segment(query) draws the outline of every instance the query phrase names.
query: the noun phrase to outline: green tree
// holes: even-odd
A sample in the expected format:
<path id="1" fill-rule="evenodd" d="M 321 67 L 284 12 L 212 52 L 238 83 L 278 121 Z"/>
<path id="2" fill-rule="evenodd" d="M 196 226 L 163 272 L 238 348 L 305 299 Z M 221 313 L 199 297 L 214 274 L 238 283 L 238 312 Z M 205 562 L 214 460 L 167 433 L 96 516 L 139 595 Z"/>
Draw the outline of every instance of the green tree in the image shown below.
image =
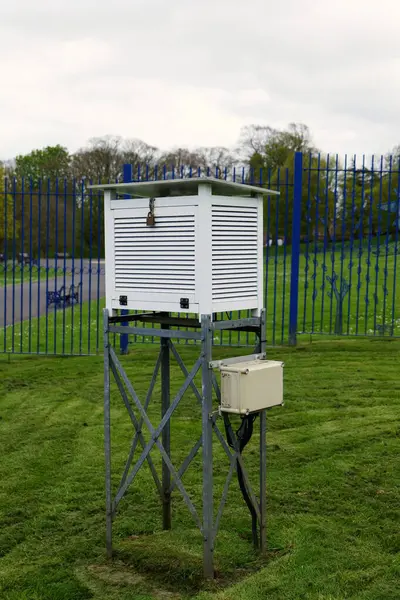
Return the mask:
<path id="1" fill-rule="evenodd" d="M 264 169 L 271 170 L 290 166 L 295 152 L 301 151 L 305 153 L 316 152 L 312 143 L 310 131 L 306 125 L 293 123 L 284 130 L 280 130 L 267 126 L 252 125 L 242 129 L 239 144 L 240 145 L 239 152 L 245 160 L 251 167 L 258 168 L 263 167 Z"/>
<path id="2" fill-rule="evenodd" d="M 25 155 L 18 155 L 15 160 L 15 174 L 18 179 L 24 178 L 32 182 L 35 187 L 38 185 L 39 179 L 49 179 L 53 181 L 58 178 L 64 178 L 70 176 L 71 157 L 67 149 L 59 144 L 55 146 L 48 146 L 42 149 L 36 149 Z"/>
<path id="3" fill-rule="evenodd" d="M 12 196 L 9 192 L 9 187 L 5 173 L 4 167 L 0 163 L 0 252 L 1 254 L 5 253 L 6 249 L 9 250 L 9 245 L 14 236 L 17 236 L 20 228 L 18 221 L 16 221 L 14 226 L 14 209 Z"/>
<path id="4" fill-rule="evenodd" d="M 356 165 L 353 160 L 345 170 L 340 184 L 342 199 L 342 210 L 344 225 L 346 229 L 346 237 L 357 238 L 361 237 L 383 235 L 389 237 L 395 234 L 398 220 L 400 172 L 397 157 L 392 155 L 386 157 L 374 158 L 369 165 Z"/>
<path id="5" fill-rule="evenodd" d="M 326 159 L 321 157 L 313 145 L 310 132 L 307 126 L 300 124 L 290 124 L 286 130 L 278 130 L 271 127 L 253 125 L 242 130 L 241 139 L 241 155 L 246 158 L 250 169 L 250 179 L 256 183 L 260 183 L 281 192 L 280 198 L 273 197 L 265 200 L 264 217 L 266 233 L 271 238 L 285 236 L 289 242 L 292 226 L 293 204 L 294 161 L 295 152 L 303 152 L 303 164 L 304 170 L 302 192 L 301 217 L 301 234 L 304 239 L 315 240 L 332 238 L 335 226 L 335 216 L 339 210 L 340 190 L 335 172 L 337 163 L 332 161 L 328 164 Z"/>

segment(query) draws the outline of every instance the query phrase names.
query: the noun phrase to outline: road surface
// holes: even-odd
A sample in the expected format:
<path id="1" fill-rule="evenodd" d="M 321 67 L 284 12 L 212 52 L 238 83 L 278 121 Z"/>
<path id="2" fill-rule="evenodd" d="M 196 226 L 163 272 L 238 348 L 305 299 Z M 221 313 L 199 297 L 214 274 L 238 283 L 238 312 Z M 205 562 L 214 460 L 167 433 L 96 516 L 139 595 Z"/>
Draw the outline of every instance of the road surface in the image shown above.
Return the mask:
<path id="1" fill-rule="evenodd" d="M 11 282 L 4 286 L 0 286 L 0 328 L 24 320 L 41 316 L 46 314 L 46 292 L 59 290 L 64 285 L 67 292 L 71 284 L 77 285 L 82 281 L 82 301 L 96 300 L 105 296 L 104 261 L 98 263 L 97 259 L 91 262 L 86 259 L 82 261 L 76 259 L 73 266 L 71 259 L 65 262 L 65 273 L 57 274 L 57 279 L 52 274 L 47 281 L 45 279 L 29 282 L 29 275 L 24 277 L 24 283 L 16 282 L 14 287 Z M 57 260 L 57 269 L 64 269 L 64 260 Z M 48 260 L 48 267 L 55 268 L 55 260 Z M 43 260 L 41 268 L 46 267 L 47 263 Z"/>

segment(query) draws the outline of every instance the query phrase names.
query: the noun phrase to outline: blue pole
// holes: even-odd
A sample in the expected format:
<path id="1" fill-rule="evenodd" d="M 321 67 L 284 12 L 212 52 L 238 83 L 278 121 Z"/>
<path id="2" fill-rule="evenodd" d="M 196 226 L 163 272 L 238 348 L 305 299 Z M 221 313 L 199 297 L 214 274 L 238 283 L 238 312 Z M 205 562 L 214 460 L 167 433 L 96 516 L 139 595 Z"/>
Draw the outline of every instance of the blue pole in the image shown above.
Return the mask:
<path id="1" fill-rule="evenodd" d="M 126 183 L 132 182 L 133 178 L 133 170 L 131 164 L 123 164 L 123 182 Z M 128 353 L 128 335 L 123 333 L 120 337 L 120 351 L 123 355 Z M 130 311 L 126 310 L 121 310 L 121 315 L 128 315 Z M 122 324 L 126 326 L 129 324 L 127 322 Z M 126 195 L 125 198 L 129 198 L 129 195 Z"/>
<path id="2" fill-rule="evenodd" d="M 296 152 L 294 159 L 294 182 L 292 228 L 292 248 L 291 271 L 290 294 L 289 334 L 289 344 L 296 345 L 298 314 L 299 278 L 299 273 L 301 218 L 302 190 L 303 157 L 301 152 Z"/>

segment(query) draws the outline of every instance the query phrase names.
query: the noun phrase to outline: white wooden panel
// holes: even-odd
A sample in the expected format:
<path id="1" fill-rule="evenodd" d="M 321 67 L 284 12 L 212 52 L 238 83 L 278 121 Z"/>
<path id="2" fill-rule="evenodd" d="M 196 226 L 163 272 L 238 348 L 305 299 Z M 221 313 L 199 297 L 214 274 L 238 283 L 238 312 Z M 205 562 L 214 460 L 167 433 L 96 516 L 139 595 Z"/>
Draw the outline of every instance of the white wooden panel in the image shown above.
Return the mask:
<path id="1" fill-rule="evenodd" d="M 104 193 L 104 216 L 105 238 L 105 254 L 106 260 L 105 277 L 106 299 L 106 308 L 112 311 L 112 299 L 114 295 L 114 235 L 113 212 L 110 208 L 115 194 L 113 191 L 106 190 Z"/>
<path id="2" fill-rule="evenodd" d="M 190 308 L 187 310 L 179 308 L 175 299 L 171 299 L 171 294 L 157 297 L 154 294 L 145 296 L 136 294 L 132 295 L 128 294 L 128 310 L 153 311 L 157 311 L 161 310 L 167 312 L 194 313 L 198 313 L 200 306 L 189 297 L 190 303 Z M 111 308 L 116 309 L 121 309 L 118 298 L 112 300 Z M 149 327 L 149 336 L 151 331 Z"/>
<path id="3" fill-rule="evenodd" d="M 163 303 L 174 303 L 174 311 L 179 310 L 179 302 L 181 297 L 189 298 L 191 303 L 195 302 L 196 282 L 195 260 L 196 256 L 196 228 L 197 206 L 176 206 L 168 207 L 155 205 L 155 227 L 148 227 L 146 221 L 148 210 L 148 204 L 138 207 L 127 200 L 131 206 L 113 211 L 114 263 L 114 288 L 113 301 L 118 301 L 120 295 L 126 295 L 128 299 L 128 308 L 132 308 L 133 302 L 138 308 L 138 303 L 149 306 L 151 302 L 155 310 L 165 308 Z"/>
<path id="4" fill-rule="evenodd" d="M 193 196 L 162 197 L 156 197 L 156 204 L 159 208 L 172 207 L 177 207 L 182 208 L 190 206 L 197 206 L 199 200 L 197 195 Z M 128 208 L 138 209 L 141 208 L 148 209 L 149 203 L 149 197 L 145 198 L 119 199 L 113 199 L 111 206 L 111 210 L 122 210 L 124 211 Z"/>
<path id="5" fill-rule="evenodd" d="M 257 199 L 248 199 L 236 198 L 234 202 L 230 202 L 231 198 L 227 198 L 217 204 L 213 201 L 211 218 L 212 222 L 212 293 L 213 307 L 215 302 L 236 302 L 240 304 L 250 302 L 253 309 L 257 307 L 259 276 L 258 264 L 259 252 L 259 216 Z"/>
<path id="6" fill-rule="evenodd" d="M 200 309 L 200 314 L 212 314 L 212 276 L 211 272 L 212 266 L 212 242 L 211 219 L 212 190 L 210 184 L 199 185 L 198 230 L 198 241 L 196 249 L 196 270 L 198 290 L 198 298 Z"/>
<path id="7" fill-rule="evenodd" d="M 217 299 L 213 301 L 212 309 L 213 313 L 234 311 L 241 310 L 254 309 L 257 304 L 257 297 L 251 296 L 252 297 L 239 299 L 231 298 Z"/>
<path id="8" fill-rule="evenodd" d="M 258 304 L 257 309 L 253 312 L 253 316 L 261 316 L 261 311 L 264 306 L 264 243 L 263 220 L 263 196 L 259 195 L 257 198 L 258 202 L 258 245 L 259 249 L 258 264 Z"/>

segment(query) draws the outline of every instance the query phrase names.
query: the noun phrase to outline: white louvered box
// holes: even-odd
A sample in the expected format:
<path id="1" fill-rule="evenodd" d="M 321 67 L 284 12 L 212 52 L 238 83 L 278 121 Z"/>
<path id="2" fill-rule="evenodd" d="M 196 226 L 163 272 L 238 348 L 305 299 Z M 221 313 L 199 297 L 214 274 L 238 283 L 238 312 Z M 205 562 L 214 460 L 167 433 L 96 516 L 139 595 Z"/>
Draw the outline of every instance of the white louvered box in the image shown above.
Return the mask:
<path id="1" fill-rule="evenodd" d="M 271 190 L 209 178 L 187 179 L 92 186 L 105 191 L 105 219 L 106 305 L 109 310 L 119 309 L 207 314 L 228 311 L 251 309 L 257 316 L 263 306 L 263 196 L 277 194 Z M 154 217 L 154 226 L 149 226 L 147 219 L 149 211 Z"/>

